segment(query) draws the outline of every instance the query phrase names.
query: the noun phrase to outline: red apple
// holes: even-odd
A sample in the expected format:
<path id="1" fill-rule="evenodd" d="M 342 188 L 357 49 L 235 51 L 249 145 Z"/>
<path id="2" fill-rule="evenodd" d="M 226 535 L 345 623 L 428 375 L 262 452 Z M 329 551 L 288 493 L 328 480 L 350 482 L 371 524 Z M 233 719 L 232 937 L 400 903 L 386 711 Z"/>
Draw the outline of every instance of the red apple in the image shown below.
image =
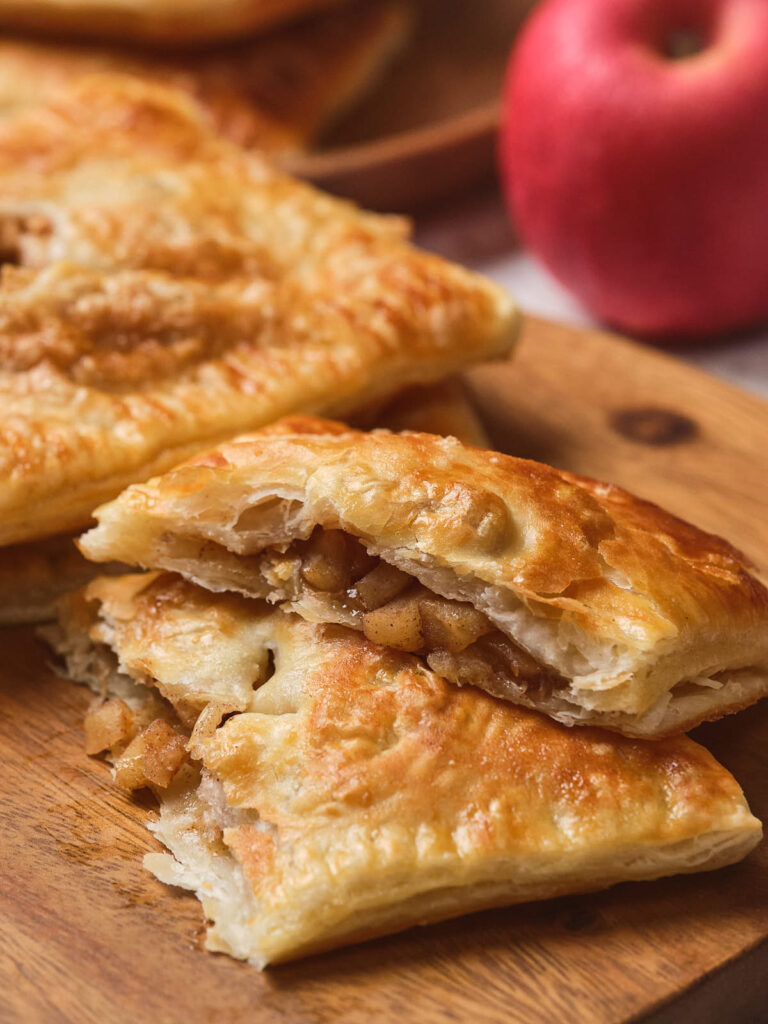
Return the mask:
<path id="1" fill-rule="evenodd" d="M 507 80 L 500 157 L 508 202 L 522 239 L 599 317 L 631 332 L 659 336 L 700 336 L 726 332 L 768 320 L 768 0 L 545 0 L 527 23 L 512 57 Z"/>

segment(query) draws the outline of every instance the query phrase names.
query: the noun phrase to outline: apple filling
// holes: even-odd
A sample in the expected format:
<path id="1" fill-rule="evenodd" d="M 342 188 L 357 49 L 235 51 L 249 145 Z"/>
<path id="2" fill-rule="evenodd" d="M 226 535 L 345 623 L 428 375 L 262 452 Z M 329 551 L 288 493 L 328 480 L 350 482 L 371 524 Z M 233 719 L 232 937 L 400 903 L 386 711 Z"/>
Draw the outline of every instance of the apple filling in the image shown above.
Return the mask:
<path id="1" fill-rule="evenodd" d="M 324 530 L 318 526 L 308 540 L 295 542 L 284 551 L 273 548 L 265 551 L 259 568 L 275 591 L 314 617 L 357 628 L 371 641 L 394 649 L 424 656 L 432 669 L 458 685 L 472 684 L 490 689 L 488 673 L 500 674 L 506 685 L 499 683 L 498 695 L 509 695 L 509 684 L 523 686 L 531 694 L 543 695 L 567 686 L 567 681 L 554 670 L 539 664 L 531 655 L 498 630 L 496 626 L 470 603 L 449 599 L 432 592 L 407 573 L 369 553 L 357 539 L 339 530 Z"/>
<path id="2" fill-rule="evenodd" d="M 131 708 L 120 698 L 113 697 L 90 709 L 84 718 L 85 750 L 88 755 L 96 755 L 128 744 L 136 732 L 135 715 Z"/>
<path id="3" fill-rule="evenodd" d="M 114 777 L 119 786 L 130 791 L 153 785 L 164 789 L 168 786 L 187 758 L 186 738 L 163 719 L 154 720 L 134 737 L 114 764 Z"/>
<path id="4" fill-rule="evenodd" d="M 89 710 L 84 721 L 86 753 L 90 755 L 108 752 L 114 764 L 114 777 L 120 787 L 130 791 L 150 786 L 166 788 L 187 759 L 186 737 L 164 718 L 155 718 L 142 727 L 130 707 L 120 698 L 113 697 Z"/>

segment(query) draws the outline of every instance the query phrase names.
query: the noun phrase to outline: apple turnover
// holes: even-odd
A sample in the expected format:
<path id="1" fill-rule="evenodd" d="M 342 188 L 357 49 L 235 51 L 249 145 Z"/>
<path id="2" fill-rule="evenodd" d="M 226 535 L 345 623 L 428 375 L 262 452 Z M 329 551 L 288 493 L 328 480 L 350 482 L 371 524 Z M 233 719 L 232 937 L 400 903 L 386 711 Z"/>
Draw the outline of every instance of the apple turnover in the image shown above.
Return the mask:
<path id="1" fill-rule="evenodd" d="M 163 881 L 196 891 L 208 920 L 207 947 L 264 965 L 480 909 L 604 888 L 618 882 L 705 870 L 736 862 L 757 844 L 762 832 L 735 780 L 706 750 L 684 736 L 650 743 L 586 729 L 570 730 L 537 713 L 470 688 L 454 688 L 412 655 L 376 645 L 347 627 L 312 623 L 232 593 L 212 594 L 170 573 L 98 580 L 63 604 L 60 626 L 50 636 L 73 676 L 107 695 L 85 723 L 90 751 L 110 750 L 118 783 L 128 789 L 150 785 L 161 799 L 160 817 L 150 828 L 170 852 L 147 854 L 144 864 Z"/>
<path id="2" fill-rule="evenodd" d="M 52 99 L 63 89 L 95 72 L 113 72 L 128 74 L 181 89 L 197 99 L 211 127 L 242 147 L 256 147 L 281 159 L 309 147 L 325 126 L 365 93 L 407 40 L 411 20 L 409 7 L 400 0 L 371 0 L 346 4 L 263 36 L 188 54 L 155 53 L 123 47 L 74 45 L 7 37 L 0 40 L 0 113 L 7 116 Z"/>
<path id="3" fill-rule="evenodd" d="M 178 92 L 122 76 L 94 76 L 49 104 L 0 124 L 0 245 L 5 262 L 0 287 L 0 546 L 85 527 L 95 505 L 118 494 L 127 484 L 150 476 L 227 437 L 297 411 L 343 415 L 375 408 L 405 387 L 435 381 L 478 360 L 505 356 L 514 342 L 520 317 L 506 293 L 483 278 L 408 246 L 403 220 L 364 213 L 283 175 L 262 158 L 223 141 L 206 128 L 194 103 Z"/>
<path id="4" fill-rule="evenodd" d="M 314 418 L 295 417 L 215 449 L 150 482 L 134 486 L 95 513 L 98 524 L 78 542 L 86 557 L 178 572 L 213 591 L 231 590 L 271 601 L 312 621 L 339 623 L 363 632 L 370 641 L 425 657 L 432 670 L 455 684 L 473 684 L 498 696 L 544 712 L 563 723 L 598 725 L 633 736 L 662 737 L 745 707 L 768 693 L 768 593 L 732 546 L 611 485 L 427 434 L 366 433 Z"/>

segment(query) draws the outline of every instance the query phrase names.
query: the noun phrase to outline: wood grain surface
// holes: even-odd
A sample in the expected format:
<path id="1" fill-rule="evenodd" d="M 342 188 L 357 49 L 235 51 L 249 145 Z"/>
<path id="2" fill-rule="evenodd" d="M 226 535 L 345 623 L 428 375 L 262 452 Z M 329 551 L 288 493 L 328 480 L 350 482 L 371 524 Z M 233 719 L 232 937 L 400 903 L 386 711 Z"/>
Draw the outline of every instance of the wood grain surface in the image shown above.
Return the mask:
<path id="1" fill-rule="evenodd" d="M 153 813 L 150 799 L 132 801 L 115 791 L 105 765 L 82 754 L 82 715 L 90 700 L 88 693 L 55 677 L 45 651 L 28 628 L 0 634 L 0 792 L 0 1021 L 4 1024 L 203 1024 L 327 1024 L 405 1024 L 581 1022 L 607 1024 L 644 1019 L 662 1023 L 764 1021 L 768 987 L 768 849 L 765 843 L 742 864 L 710 874 L 621 886 L 605 893 L 488 912 L 259 973 L 247 965 L 201 951 L 202 911 L 193 896 L 163 887 L 140 866 L 143 852 L 158 847 L 144 826 Z M 768 406 L 665 356 L 601 335 L 529 321 L 516 361 L 472 372 L 472 392 L 498 447 L 621 483 L 728 537 L 765 566 L 768 552 Z M 756 814 L 768 821 L 768 702 L 697 731 L 697 736 L 738 777 Z"/>

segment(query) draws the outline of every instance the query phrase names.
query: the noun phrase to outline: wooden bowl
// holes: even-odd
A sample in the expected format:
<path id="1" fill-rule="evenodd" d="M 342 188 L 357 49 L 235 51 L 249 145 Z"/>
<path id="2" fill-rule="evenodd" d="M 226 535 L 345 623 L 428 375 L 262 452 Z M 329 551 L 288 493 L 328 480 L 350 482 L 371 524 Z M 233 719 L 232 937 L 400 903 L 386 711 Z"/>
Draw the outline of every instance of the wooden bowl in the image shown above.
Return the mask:
<path id="1" fill-rule="evenodd" d="M 488 175 L 493 169 L 501 84 L 514 37 L 535 0 L 419 0 L 415 3 L 416 21 L 411 41 L 370 96 L 330 131 L 312 153 L 293 159 L 290 170 L 330 191 L 353 198 L 371 209 L 409 211 L 454 194 Z"/>

